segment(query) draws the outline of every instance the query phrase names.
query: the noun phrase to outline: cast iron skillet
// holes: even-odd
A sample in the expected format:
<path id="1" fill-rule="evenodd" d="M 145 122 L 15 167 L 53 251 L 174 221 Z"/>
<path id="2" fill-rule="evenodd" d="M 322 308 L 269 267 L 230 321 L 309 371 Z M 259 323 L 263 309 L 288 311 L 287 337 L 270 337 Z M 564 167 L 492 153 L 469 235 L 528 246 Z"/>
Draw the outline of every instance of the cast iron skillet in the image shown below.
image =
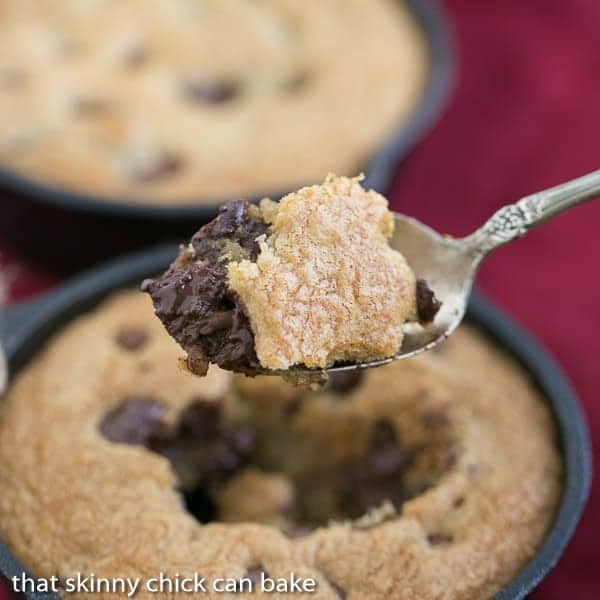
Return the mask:
<path id="1" fill-rule="evenodd" d="M 534 589 L 556 564 L 573 533 L 587 499 L 591 476 L 590 448 L 586 425 L 572 388 L 558 366 L 532 338 L 508 317 L 479 294 L 475 294 L 469 306 L 468 320 L 477 326 L 497 344 L 515 357 L 530 374 L 549 404 L 556 422 L 558 443 L 563 453 L 565 468 L 565 486 L 561 503 L 554 525 L 542 547 L 528 565 L 496 596 L 495 600 L 521 599 Z M 118 288 L 135 285 L 145 278 L 163 270 L 176 255 L 176 248 L 170 244 L 122 258 L 74 279 L 39 300 L 7 309 L 4 320 L 5 328 L 3 335 L 12 375 L 28 362 L 50 334 L 78 315 L 91 308 L 110 292 Z M 6 547 L 0 544 L 0 572 L 9 577 L 23 573 L 23 569 Z M 46 598 L 57 600 L 57 596 L 29 594 L 29 599 Z"/>
<path id="2" fill-rule="evenodd" d="M 215 198 L 213 203 L 195 205 L 159 206 L 146 204 L 108 201 L 99 197 L 73 192 L 36 182 L 0 166 L 0 235 L 30 259 L 57 272 L 68 273 L 130 250 L 163 241 L 189 238 L 195 230 L 215 216 L 218 205 L 232 198 Z M 389 187 L 395 166 L 427 132 L 446 104 L 454 77 L 455 55 L 446 20 L 435 0 L 404 0 L 413 13 L 427 40 L 430 66 L 428 80 L 420 103 L 409 122 L 402 125 L 398 131 L 390 133 L 390 139 L 372 158 L 365 168 L 367 186 L 383 192 Z M 268 196 L 279 199 L 288 190 L 267 190 L 257 197 Z M 22 234 L 26 224 L 27 235 Z"/>

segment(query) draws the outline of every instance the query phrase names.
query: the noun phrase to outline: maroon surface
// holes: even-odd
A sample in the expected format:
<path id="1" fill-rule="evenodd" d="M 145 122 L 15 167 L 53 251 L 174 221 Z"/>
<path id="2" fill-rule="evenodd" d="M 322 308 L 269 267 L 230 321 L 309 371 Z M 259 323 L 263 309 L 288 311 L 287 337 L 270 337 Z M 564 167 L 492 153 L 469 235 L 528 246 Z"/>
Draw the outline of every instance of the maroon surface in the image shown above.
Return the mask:
<path id="1" fill-rule="evenodd" d="M 393 206 L 451 234 L 464 234 L 478 225 L 499 206 L 524 195 L 600 167 L 600 2 L 593 0 L 511 0 L 484 2 L 477 0 L 447 0 L 459 43 L 461 70 L 456 96 L 444 120 L 403 166 L 393 186 Z M 597 362 L 600 355 L 600 235 L 600 201 L 563 216 L 520 241 L 499 251 L 484 267 L 478 284 L 536 335 L 564 365 L 582 399 L 590 422 L 597 466 L 600 434 L 600 405 Z M 561 563 L 534 595 L 536 600 L 596 600 L 600 591 L 600 550 L 600 490 L 595 486 L 583 521 Z M 21 264 L 14 296 L 23 297 L 48 285 L 51 280 Z"/>

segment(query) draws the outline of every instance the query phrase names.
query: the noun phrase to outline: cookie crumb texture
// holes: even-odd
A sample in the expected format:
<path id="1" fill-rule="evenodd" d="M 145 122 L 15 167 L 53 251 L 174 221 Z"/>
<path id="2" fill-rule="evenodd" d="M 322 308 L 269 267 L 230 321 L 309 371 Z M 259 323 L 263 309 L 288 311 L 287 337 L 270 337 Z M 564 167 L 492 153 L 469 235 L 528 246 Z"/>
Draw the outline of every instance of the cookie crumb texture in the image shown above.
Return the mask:
<path id="1" fill-rule="evenodd" d="M 154 316 L 147 296 L 126 291 L 64 328 L 17 378 L 6 397 L 0 419 L 0 537 L 36 576 L 68 578 L 78 572 L 105 577 L 139 577 L 199 573 L 209 579 L 219 577 L 312 577 L 319 583 L 314 599 L 407 600 L 480 600 L 492 597 L 536 553 L 552 523 L 561 491 L 561 467 L 549 411 L 519 368 L 467 326 L 452 336 L 441 351 L 369 371 L 358 377 L 334 378 L 318 393 L 299 389 L 273 377 L 245 378 L 211 367 L 206 378 L 191 377 L 175 366 L 179 349 Z M 140 591 L 136 597 L 149 600 L 160 596 Z M 263 597 L 258 591 L 236 597 Z"/>
<path id="2" fill-rule="evenodd" d="M 25 6 L 22 0 L 3 0 L 0 15 L 0 163 L 38 181 L 104 197 L 110 201 L 164 204 L 193 204 L 289 189 L 324 178 L 328 171 L 356 172 L 393 132 L 411 117 L 422 95 L 428 71 L 427 45 L 413 17 L 399 0 L 236 0 L 127 0 L 39 0 Z"/>
<path id="3" fill-rule="evenodd" d="M 265 198 L 258 207 L 242 202 L 232 202 L 222 207 L 217 218 L 199 230 L 163 277 L 145 282 L 141 288 L 152 296 L 157 315 L 170 333 L 188 353 L 187 366 L 192 372 L 203 375 L 211 362 L 227 369 L 251 374 L 267 370 L 286 370 L 301 365 L 311 368 L 326 368 L 339 361 L 367 361 L 394 355 L 401 346 L 404 322 L 417 317 L 417 286 L 414 274 L 400 253 L 390 247 L 389 242 L 395 222 L 384 197 L 361 186 L 359 180 L 330 175 L 324 184 L 306 187 L 283 198 L 279 204 Z"/>
<path id="4" fill-rule="evenodd" d="M 330 176 L 323 185 L 306 187 L 283 198 L 277 207 L 263 203 L 263 212 L 270 210 L 270 235 L 259 241 L 261 250 L 255 261 L 245 260 L 228 264 L 229 285 L 239 295 L 247 310 L 255 335 L 255 349 L 261 365 L 269 369 L 285 370 L 295 365 L 305 365 L 310 368 L 326 368 L 338 361 L 366 361 L 391 356 L 401 347 L 403 323 L 415 315 L 415 276 L 400 253 L 388 246 L 395 225 L 386 198 L 373 191 L 366 191 L 356 179 Z"/>

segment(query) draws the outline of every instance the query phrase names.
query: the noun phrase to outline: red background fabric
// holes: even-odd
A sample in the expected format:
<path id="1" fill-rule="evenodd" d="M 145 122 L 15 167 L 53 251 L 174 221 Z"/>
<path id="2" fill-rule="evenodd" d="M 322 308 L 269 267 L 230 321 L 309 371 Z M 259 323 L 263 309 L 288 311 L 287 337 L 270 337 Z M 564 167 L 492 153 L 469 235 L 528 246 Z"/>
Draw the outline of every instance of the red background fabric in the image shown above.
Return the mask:
<path id="1" fill-rule="evenodd" d="M 421 219 L 440 230 L 457 235 L 467 233 L 483 222 L 495 209 L 526 194 L 600 168 L 600 2 L 596 0 L 447 0 L 446 4 L 455 29 L 459 49 L 460 75 L 450 108 L 435 129 L 399 169 L 391 193 L 393 208 Z M 574 382 L 589 419 L 597 466 L 600 435 L 600 409 L 598 363 L 600 356 L 600 201 L 578 208 L 498 252 L 484 266 L 478 281 L 479 286 L 535 334 L 562 364 Z M 578 531 L 559 565 L 532 597 L 538 600 L 596 600 L 600 591 L 600 490 L 594 485 L 590 501 Z M 13 299 L 22 298 L 50 286 L 52 278 L 22 262 L 0 243 L 0 250 L 16 270 Z M 9 597 L 0 591 L 0 600 Z"/>

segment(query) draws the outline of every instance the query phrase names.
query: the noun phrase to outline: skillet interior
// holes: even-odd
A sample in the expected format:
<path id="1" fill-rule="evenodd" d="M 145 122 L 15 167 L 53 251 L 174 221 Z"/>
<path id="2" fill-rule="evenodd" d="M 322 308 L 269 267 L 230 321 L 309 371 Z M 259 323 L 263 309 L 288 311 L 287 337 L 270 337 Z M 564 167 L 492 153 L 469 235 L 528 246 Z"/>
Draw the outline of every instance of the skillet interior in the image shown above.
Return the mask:
<path id="1" fill-rule="evenodd" d="M 530 374 L 549 404 L 556 423 L 559 446 L 563 453 L 565 468 L 565 488 L 555 523 L 542 547 L 528 565 L 496 596 L 495 600 L 521 599 L 533 590 L 557 563 L 574 531 L 588 496 L 591 477 L 590 445 L 586 425 L 573 390 L 560 368 L 531 337 L 514 322 L 480 294 L 475 294 L 469 306 L 468 320 L 481 330 L 494 342 L 518 360 Z M 12 374 L 21 369 L 51 334 L 74 317 L 91 308 L 110 292 L 118 288 L 134 285 L 145 277 L 163 270 L 176 254 L 177 248 L 171 244 L 143 252 L 137 253 L 110 263 L 105 266 L 78 277 L 39 300 L 7 309 L 3 321 L 4 327 L 3 336 Z M 0 544 L 0 572 L 9 577 L 22 572 L 22 568 L 6 547 Z M 28 594 L 28 599 L 57 598 L 56 596 Z"/>

